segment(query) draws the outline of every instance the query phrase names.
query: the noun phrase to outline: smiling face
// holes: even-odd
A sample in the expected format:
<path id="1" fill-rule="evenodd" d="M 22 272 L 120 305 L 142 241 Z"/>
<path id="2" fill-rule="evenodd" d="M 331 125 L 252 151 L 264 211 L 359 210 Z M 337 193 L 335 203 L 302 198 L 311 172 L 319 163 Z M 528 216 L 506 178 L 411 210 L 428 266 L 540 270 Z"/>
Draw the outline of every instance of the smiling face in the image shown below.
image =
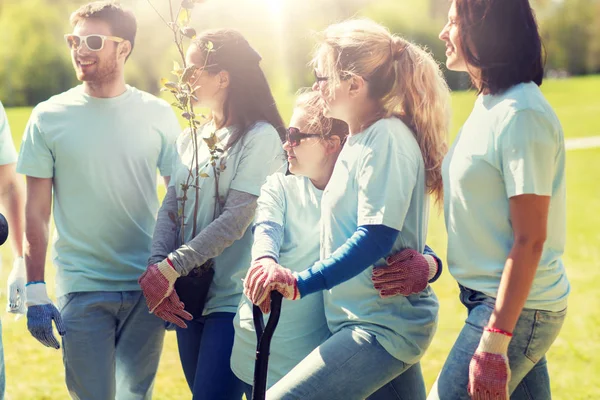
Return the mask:
<path id="1" fill-rule="evenodd" d="M 461 72 L 469 72 L 467 63 L 461 45 L 457 11 L 455 1 L 453 1 L 448 13 L 448 21 L 439 35 L 440 40 L 444 41 L 446 45 L 446 65 L 449 70 Z"/>
<path id="2" fill-rule="evenodd" d="M 93 51 L 89 49 L 85 43 L 81 43 L 78 49 L 71 49 L 72 63 L 76 73 L 78 80 L 90 83 L 98 84 L 109 83 L 120 77 L 123 73 L 125 59 L 127 54 L 119 51 L 125 42 L 120 43 L 110 40 L 105 40 L 103 48 L 99 51 Z M 108 36 L 112 36 L 110 26 L 105 22 L 98 19 L 90 18 L 81 20 L 74 28 L 73 32 L 75 35 L 84 36 L 95 34 Z"/>

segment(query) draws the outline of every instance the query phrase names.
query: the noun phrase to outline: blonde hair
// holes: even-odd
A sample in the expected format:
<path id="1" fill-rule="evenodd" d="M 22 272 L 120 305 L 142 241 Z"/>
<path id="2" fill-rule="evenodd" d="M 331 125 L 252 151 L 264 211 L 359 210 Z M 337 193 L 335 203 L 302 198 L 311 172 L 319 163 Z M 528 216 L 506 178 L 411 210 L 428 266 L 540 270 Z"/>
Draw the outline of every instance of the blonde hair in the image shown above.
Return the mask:
<path id="1" fill-rule="evenodd" d="M 378 119 L 393 116 L 400 118 L 414 133 L 422 154 L 426 170 L 426 180 L 428 192 L 434 194 L 438 203 L 443 197 L 443 189 L 441 169 L 442 162 L 447 150 L 447 138 L 450 121 L 450 92 L 439 66 L 427 50 L 396 35 L 392 35 L 388 29 L 368 19 L 357 19 L 343 22 L 329 26 L 323 33 L 312 62 L 313 66 L 319 65 L 328 79 L 328 89 L 332 95 L 335 88 L 340 82 L 353 76 L 361 76 L 368 84 L 370 98 L 380 102 L 382 112 L 374 117 Z"/>
<path id="2" fill-rule="evenodd" d="M 306 125 L 307 133 L 313 133 L 321 135 L 324 140 L 332 136 L 339 136 L 343 143 L 349 131 L 348 125 L 343 121 L 337 119 L 325 117 L 323 113 L 324 109 L 324 103 L 322 98 L 318 92 L 310 90 L 302 90 L 298 92 L 294 108 L 302 110 L 306 116 Z"/>

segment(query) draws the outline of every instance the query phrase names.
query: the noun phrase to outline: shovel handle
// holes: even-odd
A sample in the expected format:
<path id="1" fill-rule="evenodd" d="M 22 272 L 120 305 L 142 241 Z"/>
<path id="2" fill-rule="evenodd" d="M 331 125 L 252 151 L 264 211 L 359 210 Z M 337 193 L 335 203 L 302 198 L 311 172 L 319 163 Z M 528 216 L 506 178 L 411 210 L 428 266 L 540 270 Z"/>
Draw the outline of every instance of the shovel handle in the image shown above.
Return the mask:
<path id="1" fill-rule="evenodd" d="M 266 393 L 269 351 L 271 340 L 279 320 L 280 316 L 283 295 L 276 291 L 270 293 L 271 299 L 271 312 L 267 323 L 265 327 L 262 312 L 258 306 L 253 305 L 253 317 L 257 339 L 257 346 L 254 376 L 253 394 L 252 397 L 253 400 L 264 400 Z"/>

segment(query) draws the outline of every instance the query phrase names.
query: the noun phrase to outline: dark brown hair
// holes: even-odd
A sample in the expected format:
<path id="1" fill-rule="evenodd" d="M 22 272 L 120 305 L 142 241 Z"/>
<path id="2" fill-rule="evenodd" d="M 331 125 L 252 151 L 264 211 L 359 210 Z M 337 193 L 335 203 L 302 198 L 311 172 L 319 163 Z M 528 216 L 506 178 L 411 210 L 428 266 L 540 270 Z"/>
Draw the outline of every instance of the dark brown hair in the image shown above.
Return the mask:
<path id="1" fill-rule="evenodd" d="M 332 136 L 338 136 L 343 143 L 349 132 L 349 127 L 345 122 L 337 119 L 325 117 L 323 113 L 324 107 L 324 103 L 321 96 L 318 92 L 310 90 L 303 90 L 299 92 L 294 107 L 303 110 L 306 115 L 307 133 L 320 134 L 324 140 Z"/>
<path id="2" fill-rule="evenodd" d="M 229 73 L 229 83 L 227 96 L 224 106 L 224 122 L 229 123 L 238 127 L 235 134 L 231 137 L 227 147 L 231 147 L 245 135 L 257 122 L 262 121 L 270 123 L 278 132 L 283 143 L 285 136 L 285 127 L 276 105 L 267 80 L 260 66 L 261 57 L 238 31 L 230 29 L 218 29 L 203 32 L 193 43 L 197 50 L 192 54 L 192 60 L 196 66 L 203 66 L 206 71 L 211 74 L 216 74 L 223 70 Z"/>
<path id="3" fill-rule="evenodd" d="M 112 35 L 126 40 L 131 43 L 131 50 L 128 57 L 133 50 L 137 28 L 137 24 L 135 16 L 132 11 L 125 9 L 118 3 L 111 1 L 96 1 L 82 6 L 70 15 L 70 24 L 74 27 L 83 20 L 90 19 L 96 19 L 107 23 L 110 27 Z"/>
<path id="4" fill-rule="evenodd" d="M 544 61 L 541 40 L 534 14 L 528 0 L 455 0 L 458 24 L 462 50 L 467 64 L 481 70 L 480 82 L 474 82 L 480 93 L 498 94 L 519 83 L 534 82 L 538 85 L 542 85 Z"/>

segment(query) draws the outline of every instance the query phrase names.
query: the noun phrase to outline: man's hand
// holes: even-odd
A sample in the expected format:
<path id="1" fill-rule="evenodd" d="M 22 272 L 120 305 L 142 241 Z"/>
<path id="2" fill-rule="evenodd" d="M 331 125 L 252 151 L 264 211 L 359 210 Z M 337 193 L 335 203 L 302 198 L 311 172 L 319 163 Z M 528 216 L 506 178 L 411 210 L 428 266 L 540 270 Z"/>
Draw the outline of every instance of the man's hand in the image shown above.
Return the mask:
<path id="1" fill-rule="evenodd" d="M 60 313 L 49 298 L 46 291 L 46 286 L 44 282 L 33 283 L 26 286 L 27 306 L 27 326 L 32 336 L 46 346 L 59 349 L 60 345 L 53 333 L 52 324 L 52 320 L 54 320 L 58 332 L 60 336 L 64 336 L 66 332 Z"/>
<path id="2" fill-rule="evenodd" d="M 23 257 L 17 257 L 13 263 L 13 267 L 9 275 L 7 283 L 8 289 L 8 296 L 7 311 L 11 313 L 24 315 L 26 311 L 26 299 L 25 290 L 26 274 L 25 265 Z"/>

